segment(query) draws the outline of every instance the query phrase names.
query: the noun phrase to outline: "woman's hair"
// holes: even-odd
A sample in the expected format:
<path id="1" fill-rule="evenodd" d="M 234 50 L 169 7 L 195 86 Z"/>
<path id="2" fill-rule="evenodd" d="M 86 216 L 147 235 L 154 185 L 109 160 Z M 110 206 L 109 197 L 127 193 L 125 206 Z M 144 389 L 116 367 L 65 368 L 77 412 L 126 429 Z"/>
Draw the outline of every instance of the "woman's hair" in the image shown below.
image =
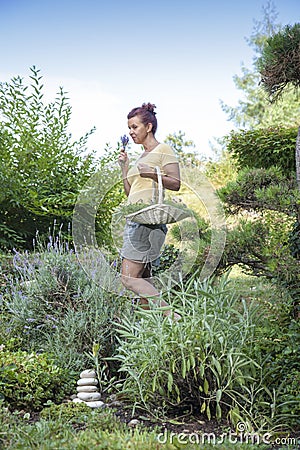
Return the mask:
<path id="1" fill-rule="evenodd" d="M 153 104 L 149 103 L 143 103 L 141 107 L 137 107 L 132 109 L 127 116 L 127 120 L 128 119 L 132 118 L 138 115 L 144 125 L 146 125 L 149 123 L 153 124 L 152 125 L 152 131 L 153 135 L 154 135 L 157 129 L 157 125 L 156 112 L 153 110 L 157 107 Z"/>

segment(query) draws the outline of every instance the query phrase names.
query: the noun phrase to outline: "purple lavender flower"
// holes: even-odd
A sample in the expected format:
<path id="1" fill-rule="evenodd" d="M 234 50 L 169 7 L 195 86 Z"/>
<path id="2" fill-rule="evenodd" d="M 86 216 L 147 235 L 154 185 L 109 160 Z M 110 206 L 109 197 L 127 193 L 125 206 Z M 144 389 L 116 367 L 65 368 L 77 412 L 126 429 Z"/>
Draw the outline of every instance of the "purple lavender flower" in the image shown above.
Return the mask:
<path id="1" fill-rule="evenodd" d="M 129 137 L 126 135 L 124 135 L 120 137 L 122 145 L 124 152 L 125 150 L 125 149 L 129 142 Z"/>

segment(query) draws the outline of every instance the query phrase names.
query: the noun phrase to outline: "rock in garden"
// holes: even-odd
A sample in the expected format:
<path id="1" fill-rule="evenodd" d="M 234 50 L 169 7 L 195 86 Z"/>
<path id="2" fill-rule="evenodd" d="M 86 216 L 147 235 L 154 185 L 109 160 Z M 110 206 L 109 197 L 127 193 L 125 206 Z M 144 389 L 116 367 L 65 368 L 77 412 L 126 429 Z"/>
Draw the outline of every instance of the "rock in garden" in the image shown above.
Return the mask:
<path id="1" fill-rule="evenodd" d="M 75 403 L 86 403 L 84 401 L 76 397 L 76 399 L 75 397 L 72 401 Z"/>
<path id="2" fill-rule="evenodd" d="M 94 408 L 105 407 L 105 406 L 104 402 L 100 401 L 90 401 L 88 402 L 84 402 L 86 405 L 92 408 Z"/>
<path id="3" fill-rule="evenodd" d="M 96 385 L 86 385 L 82 386 L 77 386 L 77 392 L 98 392 L 98 389 Z"/>
<path id="4" fill-rule="evenodd" d="M 98 383 L 98 380 L 95 378 L 81 378 L 77 381 L 77 385 L 80 386 L 91 386 L 95 385 L 95 387 Z"/>
<path id="5" fill-rule="evenodd" d="M 77 394 L 77 397 L 82 400 L 86 402 L 96 401 L 100 400 L 101 396 L 101 394 L 97 392 L 89 392 L 91 393 L 85 392 L 81 392 Z"/>
<path id="6" fill-rule="evenodd" d="M 96 378 L 96 374 L 95 370 L 91 369 L 89 369 L 82 371 L 80 374 L 80 378 Z"/>
<path id="7" fill-rule="evenodd" d="M 127 425 L 129 426 L 127 427 L 132 427 L 132 428 L 137 426 L 140 422 L 138 419 L 132 419 Z"/>

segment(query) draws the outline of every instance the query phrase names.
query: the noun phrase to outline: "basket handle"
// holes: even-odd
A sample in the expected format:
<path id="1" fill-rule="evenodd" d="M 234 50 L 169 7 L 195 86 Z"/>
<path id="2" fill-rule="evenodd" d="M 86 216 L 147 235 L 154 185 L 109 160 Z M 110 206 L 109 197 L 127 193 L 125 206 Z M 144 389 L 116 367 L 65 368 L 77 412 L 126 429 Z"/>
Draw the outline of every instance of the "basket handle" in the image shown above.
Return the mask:
<path id="1" fill-rule="evenodd" d="M 164 193 L 162 181 L 162 178 L 160 168 L 161 167 L 157 166 L 155 168 L 155 172 L 157 173 L 158 191 L 158 204 L 162 204 L 163 203 Z M 152 202 L 155 203 L 156 201 L 156 184 L 154 180 L 153 183 L 153 191 Z"/>

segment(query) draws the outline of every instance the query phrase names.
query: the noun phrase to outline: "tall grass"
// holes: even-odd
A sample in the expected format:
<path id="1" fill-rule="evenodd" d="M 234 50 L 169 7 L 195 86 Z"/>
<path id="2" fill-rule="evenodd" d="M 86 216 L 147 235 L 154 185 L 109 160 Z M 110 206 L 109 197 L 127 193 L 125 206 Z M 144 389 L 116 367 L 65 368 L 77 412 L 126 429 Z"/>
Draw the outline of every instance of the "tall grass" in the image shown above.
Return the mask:
<path id="1" fill-rule="evenodd" d="M 251 357 L 251 348 L 254 344 L 256 308 L 239 299 L 231 290 L 225 277 L 218 282 L 207 281 L 201 284 L 195 276 L 188 286 L 181 285 L 181 289 L 168 291 L 168 300 L 181 316 L 181 321 L 174 323 L 167 317 L 162 316 L 161 311 L 153 306 L 152 312 L 137 311 L 135 323 L 130 318 L 124 319 L 119 327 L 119 346 L 115 357 L 121 364 L 120 371 L 126 374 L 123 391 L 134 405 L 146 409 L 150 414 L 162 417 L 176 409 L 177 413 L 185 411 L 203 412 L 209 419 L 213 417 L 220 419 L 229 415 L 233 421 L 247 418 L 252 405 L 252 397 L 248 395 L 248 391 L 261 377 L 261 365 Z"/>
<path id="2" fill-rule="evenodd" d="M 181 320 L 174 323 L 154 305 L 151 312 L 137 311 L 135 321 L 124 319 L 119 327 L 119 344 L 115 357 L 121 366 L 119 370 L 125 376 L 122 391 L 133 406 L 133 411 L 142 409 L 152 416 L 163 419 L 169 416 L 202 415 L 208 419 L 227 420 L 234 425 L 243 422 L 248 430 L 284 429 L 297 424 L 297 400 L 283 392 L 281 382 L 270 379 L 270 365 L 271 359 L 265 345 L 269 331 L 268 327 L 272 326 L 272 315 L 267 321 L 259 302 L 244 298 L 234 289 L 235 285 L 225 276 L 200 282 L 196 274 L 173 289 L 166 290 L 165 298 L 181 316 Z M 279 370 L 273 358 L 272 370 Z M 290 407 L 290 416 L 286 413 Z"/>

